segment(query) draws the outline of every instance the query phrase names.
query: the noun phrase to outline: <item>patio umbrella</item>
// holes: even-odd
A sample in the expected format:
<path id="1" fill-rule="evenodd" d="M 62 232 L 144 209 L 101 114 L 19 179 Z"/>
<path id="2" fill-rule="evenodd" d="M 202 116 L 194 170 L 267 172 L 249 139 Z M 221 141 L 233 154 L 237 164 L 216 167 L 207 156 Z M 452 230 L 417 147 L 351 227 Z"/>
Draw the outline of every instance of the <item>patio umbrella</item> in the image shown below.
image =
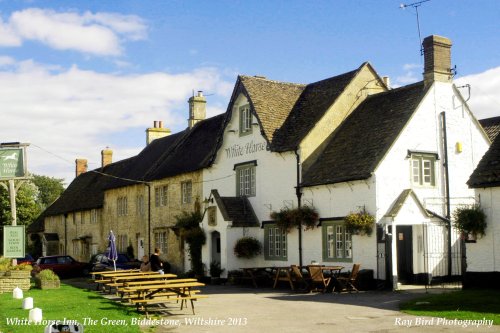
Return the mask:
<path id="1" fill-rule="evenodd" d="M 114 270 L 116 271 L 116 261 L 118 257 L 118 255 L 116 247 L 116 239 L 111 229 L 108 238 L 109 243 L 106 255 L 107 255 L 107 258 L 113 261 Z"/>

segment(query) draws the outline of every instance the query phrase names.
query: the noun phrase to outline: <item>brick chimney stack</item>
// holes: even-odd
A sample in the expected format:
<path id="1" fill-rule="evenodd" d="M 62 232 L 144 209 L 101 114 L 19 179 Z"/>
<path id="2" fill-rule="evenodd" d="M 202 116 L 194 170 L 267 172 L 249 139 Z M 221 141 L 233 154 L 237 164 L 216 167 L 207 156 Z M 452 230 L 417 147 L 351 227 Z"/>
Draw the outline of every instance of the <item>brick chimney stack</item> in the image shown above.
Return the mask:
<path id="1" fill-rule="evenodd" d="M 112 162 L 112 159 L 113 151 L 107 147 L 103 150 L 101 152 L 102 169 L 103 168 L 109 164 L 113 163 Z"/>
<path id="2" fill-rule="evenodd" d="M 198 91 L 197 95 L 190 97 L 188 101 L 189 107 L 189 114 L 188 125 L 190 129 L 198 122 L 206 118 L 206 98 L 203 96 L 202 91 Z"/>
<path id="3" fill-rule="evenodd" d="M 163 128 L 163 122 L 161 121 L 154 121 L 154 126 L 155 127 L 146 129 L 146 144 L 148 145 L 154 140 L 160 138 L 165 137 L 171 134 L 171 130 L 167 128 Z"/>
<path id="4" fill-rule="evenodd" d="M 87 159 L 76 159 L 75 162 L 76 166 L 76 170 L 75 174 L 77 178 L 80 174 L 87 172 L 88 165 L 87 163 Z"/>
<path id="5" fill-rule="evenodd" d="M 434 81 L 452 83 L 451 62 L 451 48 L 452 44 L 450 39 L 436 35 L 432 35 L 425 38 L 422 44 L 424 53 L 424 82 L 425 86 L 430 86 Z"/>

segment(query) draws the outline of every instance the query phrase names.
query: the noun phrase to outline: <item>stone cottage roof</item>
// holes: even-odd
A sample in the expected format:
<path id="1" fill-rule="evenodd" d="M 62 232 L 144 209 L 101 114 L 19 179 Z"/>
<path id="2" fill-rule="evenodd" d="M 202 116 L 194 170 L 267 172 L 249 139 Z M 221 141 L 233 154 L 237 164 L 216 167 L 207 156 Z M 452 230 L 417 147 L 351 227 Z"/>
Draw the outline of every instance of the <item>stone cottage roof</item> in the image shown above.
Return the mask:
<path id="1" fill-rule="evenodd" d="M 287 151 L 294 150 L 346 88 L 363 66 L 369 65 L 365 63 L 356 70 L 307 85 L 274 81 L 259 77 L 239 76 L 233 99 L 240 92 L 246 95 L 261 126 L 263 135 L 267 140 L 272 151 Z"/>
<path id="2" fill-rule="evenodd" d="M 42 217 L 57 215 L 103 207 L 105 190 L 122 187 L 193 171 L 209 166 L 213 160 L 224 120 L 224 114 L 199 122 L 190 130 L 186 130 L 166 137 L 154 140 L 137 155 L 127 159 L 109 164 L 103 168 L 100 168 L 83 173 L 74 179 L 60 197 L 42 213 Z"/>
<path id="3" fill-rule="evenodd" d="M 467 183 L 470 187 L 474 188 L 478 188 L 493 187 L 500 186 L 500 135 L 497 135 L 495 139 L 485 154 L 480 161 L 478 165 L 470 177 Z"/>
<path id="4" fill-rule="evenodd" d="M 500 116 L 489 118 L 479 120 L 479 122 L 485 131 L 491 141 L 493 142 L 499 133 L 500 131 Z"/>
<path id="5" fill-rule="evenodd" d="M 366 179 L 370 177 L 414 112 L 426 93 L 423 82 L 414 84 L 370 96 L 354 110 L 338 128 L 332 134 L 324 151 L 303 175 L 303 186 L 309 186 L 327 184 Z"/>
<path id="6" fill-rule="evenodd" d="M 255 227 L 259 226 L 259 223 L 252 206 L 247 197 L 221 197 L 217 190 L 212 190 L 212 194 L 214 198 L 221 213 L 226 221 L 232 221 L 232 227 Z"/>
<path id="7" fill-rule="evenodd" d="M 223 126 L 225 118 L 225 113 L 197 123 L 191 130 L 186 130 L 182 138 L 166 153 L 161 156 L 151 167 L 145 175 L 145 180 L 150 181 L 203 169 L 211 165 L 215 157 L 216 150 L 222 137 Z"/>

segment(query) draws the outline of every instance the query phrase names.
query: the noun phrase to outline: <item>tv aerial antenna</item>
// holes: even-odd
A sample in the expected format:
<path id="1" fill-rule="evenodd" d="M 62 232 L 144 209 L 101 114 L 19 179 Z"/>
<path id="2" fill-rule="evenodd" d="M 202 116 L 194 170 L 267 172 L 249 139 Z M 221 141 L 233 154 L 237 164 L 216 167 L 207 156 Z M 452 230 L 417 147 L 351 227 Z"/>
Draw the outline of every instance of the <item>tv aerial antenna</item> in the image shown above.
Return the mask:
<path id="1" fill-rule="evenodd" d="M 421 55 L 423 55 L 423 51 L 421 35 L 419 18 L 418 7 L 419 7 L 424 3 L 429 1 L 431 0 L 423 0 L 418 2 L 407 4 L 401 3 L 400 6 L 400 8 L 404 10 L 405 9 L 408 7 L 412 7 L 415 9 L 417 24 L 418 34 L 420 45 L 420 49 Z"/>

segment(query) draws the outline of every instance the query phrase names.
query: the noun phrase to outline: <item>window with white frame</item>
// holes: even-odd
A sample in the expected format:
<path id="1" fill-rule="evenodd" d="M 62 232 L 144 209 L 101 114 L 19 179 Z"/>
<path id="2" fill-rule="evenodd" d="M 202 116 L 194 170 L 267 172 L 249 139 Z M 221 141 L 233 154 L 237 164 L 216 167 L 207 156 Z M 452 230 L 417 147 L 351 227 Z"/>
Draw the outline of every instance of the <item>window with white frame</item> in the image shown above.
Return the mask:
<path id="1" fill-rule="evenodd" d="M 121 235 L 118 235 L 116 242 L 117 240 L 116 246 L 117 244 L 117 250 L 120 252 L 126 252 L 128 245 L 128 238 L 127 234 L 119 234 Z"/>
<path id="2" fill-rule="evenodd" d="M 252 116 L 249 105 L 244 105 L 239 108 L 240 124 L 240 136 L 242 135 L 246 135 L 252 133 Z"/>
<path id="3" fill-rule="evenodd" d="M 186 204 L 191 203 L 192 199 L 192 181 L 186 181 L 181 183 L 181 200 L 182 204 Z"/>
<path id="4" fill-rule="evenodd" d="M 168 237 L 167 231 L 163 230 L 158 230 L 160 231 L 155 231 L 154 236 L 155 244 L 155 248 L 159 248 L 162 254 L 167 254 L 167 235 Z"/>
<path id="5" fill-rule="evenodd" d="M 144 195 L 138 195 L 136 201 L 136 215 L 139 216 L 144 216 L 145 211 L 144 202 Z"/>
<path id="6" fill-rule="evenodd" d="M 264 226 L 265 245 L 264 243 L 265 260 L 287 260 L 287 235 L 286 231 L 276 226 L 276 224 L 268 224 Z"/>
<path id="7" fill-rule="evenodd" d="M 343 221 L 323 221 L 322 224 L 323 252 L 323 261 L 341 261 L 352 262 L 352 235 L 347 231 Z"/>
<path id="8" fill-rule="evenodd" d="M 126 196 L 122 196 L 117 198 L 117 216 L 126 216 L 128 211 L 127 197 Z"/>
<path id="9" fill-rule="evenodd" d="M 256 196 L 256 164 L 254 160 L 254 162 L 248 163 L 243 164 L 235 166 L 236 174 L 236 192 L 238 196 Z"/>
<path id="10" fill-rule="evenodd" d="M 435 186 L 435 170 L 436 158 L 437 154 L 415 153 L 411 153 L 410 164 L 411 162 L 411 177 L 413 185 L 424 186 Z"/>
<path id="11" fill-rule="evenodd" d="M 158 207 L 162 207 L 167 206 L 168 202 L 168 185 L 162 185 L 164 186 L 155 187 L 155 206 Z"/>

